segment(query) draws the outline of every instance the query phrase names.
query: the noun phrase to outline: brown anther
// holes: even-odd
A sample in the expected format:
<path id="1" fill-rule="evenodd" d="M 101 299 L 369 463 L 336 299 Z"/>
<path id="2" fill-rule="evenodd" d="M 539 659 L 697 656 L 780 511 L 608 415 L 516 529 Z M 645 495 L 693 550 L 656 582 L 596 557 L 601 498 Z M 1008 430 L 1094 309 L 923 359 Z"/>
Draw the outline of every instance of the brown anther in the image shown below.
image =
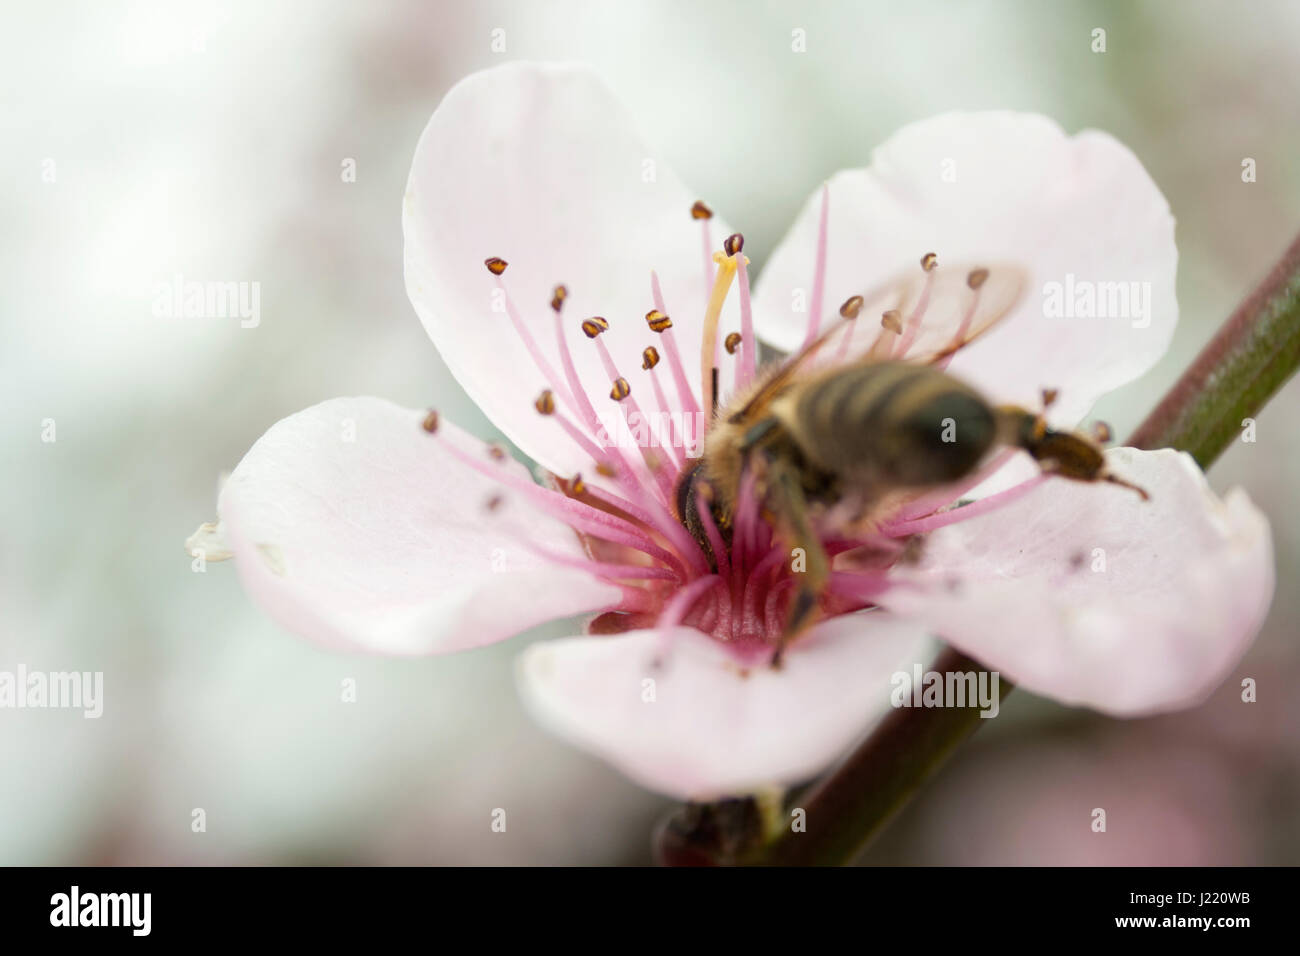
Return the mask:
<path id="1" fill-rule="evenodd" d="M 423 420 L 422 427 L 426 432 L 432 434 L 437 431 L 439 423 L 439 414 L 436 410 L 430 409 Z"/>
<path id="2" fill-rule="evenodd" d="M 495 461 L 500 462 L 505 460 L 507 456 L 505 449 L 495 443 L 488 447 L 488 453 L 490 458 Z"/>
<path id="3" fill-rule="evenodd" d="M 615 467 L 607 462 L 598 462 L 596 466 L 597 473 L 607 478 L 614 478 L 618 475 Z"/>
<path id="4" fill-rule="evenodd" d="M 492 257 L 485 260 L 485 264 L 490 273 L 496 276 L 502 275 L 506 269 L 508 265 L 506 261 L 498 257 Z"/>
<path id="5" fill-rule="evenodd" d="M 727 256 L 734 256 L 742 252 L 744 244 L 743 234 L 736 233 L 729 236 L 724 240 L 723 249 Z"/>
<path id="6" fill-rule="evenodd" d="M 985 268 L 977 268 L 968 273 L 967 280 L 968 287 L 975 291 L 981 288 L 988 278 L 989 274 L 989 270 Z"/>
<path id="7" fill-rule="evenodd" d="M 672 324 L 670 317 L 662 313 L 656 309 L 652 309 L 651 311 L 647 312 L 645 318 L 651 330 L 657 333 L 661 333 L 671 328 Z"/>
<path id="8" fill-rule="evenodd" d="M 548 389 L 543 391 L 535 401 L 534 406 L 539 413 L 544 416 L 550 416 L 555 412 L 556 406 L 553 392 Z"/>
<path id="9" fill-rule="evenodd" d="M 864 300 L 862 296 L 858 295 L 854 295 L 848 299 L 840 306 L 839 313 L 842 317 L 850 319 L 856 319 L 864 305 Z"/>
<path id="10" fill-rule="evenodd" d="M 553 291 L 553 296 L 550 304 L 552 309 L 557 312 L 561 311 L 564 302 L 568 294 L 566 285 L 560 284 L 555 287 Z"/>
<path id="11" fill-rule="evenodd" d="M 653 369 L 660 362 L 660 355 L 655 347 L 649 346 L 643 352 L 643 361 L 642 368 L 647 371 Z"/>
<path id="12" fill-rule="evenodd" d="M 502 506 L 504 499 L 502 495 L 498 494 L 494 494 L 489 497 L 485 503 L 486 510 L 490 512 L 495 512 Z"/>
<path id="13" fill-rule="evenodd" d="M 1113 436 L 1112 430 L 1106 422 L 1102 421 L 1095 421 L 1092 426 L 1092 437 L 1099 443 L 1104 444 L 1110 442 Z"/>
<path id="14" fill-rule="evenodd" d="M 724 340 L 724 346 L 728 354 L 734 355 L 741 344 L 742 338 L 741 333 L 733 331 L 726 336 Z"/>
<path id="15" fill-rule="evenodd" d="M 570 485 L 571 495 L 580 496 L 586 494 L 587 488 L 581 474 L 576 474 Z"/>
<path id="16" fill-rule="evenodd" d="M 903 330 L 901 315 L 900 311 L 896 309 L 892 309 L 883 313 L 881 317 L 881 323 L 882 327 L 896 334 L 901 334 Z"/>
<path id="17" fill-rule="evenodd" d="M 1050 407 L 1057 399 L 1059 392 L 1057 388 L 1042 388 L 1041 393 L 1042 403 L 1044 408 Z"/>
<path id="18" fill-rule="evenodd" d="M 609 328 L 609 323 L 603 317 L 595 316 L 589 319 L 584 320 L 581 326 L 583 332 L 589 338 L 594 339 L 601 333 Z"/>
<path id="19" fill-rule="evenodd" d="M 691 208 L 691 215 L 693 219 L 700 220 L 706 220 L 712 218 L 713 212 L 703 201 L 696 200 Z"/>
<path id="20" fill-rule="evenodd" d="M 934 270 L 938 266 L 936 253 L 928 252 L 921 258 L 920 263 L 923 270 L 928 273 Z"/>
<path id="21" fill-rule="evenodd" d="M 619 377 L 613 384 L 610 393 L 610 397 L 616 401 L 623 401 L 630 393 L 630 386 L 625 378 Z"/>

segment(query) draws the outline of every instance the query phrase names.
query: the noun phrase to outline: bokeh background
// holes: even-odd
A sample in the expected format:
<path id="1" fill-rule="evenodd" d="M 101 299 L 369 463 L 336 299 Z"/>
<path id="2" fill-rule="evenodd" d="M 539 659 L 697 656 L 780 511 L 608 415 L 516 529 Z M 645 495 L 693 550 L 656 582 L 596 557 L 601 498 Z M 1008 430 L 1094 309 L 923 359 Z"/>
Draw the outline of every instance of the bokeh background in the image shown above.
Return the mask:
<path id="1" fill-rule="evenodd" d="M 1041 110 L 1072 130 L 1098 126 L 1130 144 L 1165 192 L 1179 221 L 1181 326 L 1165 361 L 1096 409 L 1122 436 L 1136 424 L 1300 227 L 1300 4 L 1284 2 L 947 3 L 791 2 L 321 2 L 53 3 L 11 7 L 0 40 L 3 288 L 0 360 L 0 668 L 104 670 L 106 713 L 0 710 L 0 863 L 647 863 L 650 827 L 669 805 L 533 727 L 513 693 L 511 661 L 524 642 L 561 633 L 553 627 L 496 647 L 440 659 L 393 661 L 328 652 L 281 632 L 244 597 L 229 564 L 192 574 L 182 540 L 214 512 L 217 481 L 273 421 L 332 395 L 380 394 L 412 407 L 433 404 L 481 435 L 493 434 L 441 365 L 403 293 L 400 205 L 413 146 L 441 95 L 463 74 L 513 58 L 583 60 L 600 68 L 683 179 L 745 232 L 747 253 L 760 266 L 808 194 L 835 169 L 866 164 L 871 148 L 901 124 L 953 107 Z M 1298 380 L 1259 415 L 1257 444 L 1236 444 L 1210 472 L 1217 489 L 1241 483 L 1273 520 L 1280 586 L 1268 625 L 1234 676 L 1202 707 L 1176 715 L 1121 723 L 1017 693 L 864 859 L 876 863 L 1300 863 L 1300 598 L 1294 585 L 1300 563 Z M 152 286 L 177 274 L 261 282 L 262 325 L 155 318 Z M 1259 703 L 1239 702 L 1241 677 L 1258 679 Z M 1094 806 L 1109 809 L 1108 834 L 1089 831 Z M 494 807 L 509 808 L 508 833 L 489 832 Z M 357 680 L 358 702 L 339 703 L 340 680 Z M 807 31 L 807 53 L 791 52 L 792 29 Z M 1107 30 L 1107 52 L 1091 52 L 1093 28 Z M 1241 182 L 1244 157 L 1257 160 L 1257 182 Z M 207 832 L 190 831 L 194 807 L 206 810 Z M 57 421 L 57 442 L 40 441 L 45 418 Z M 339 177 L 346 158 L 356 160 L 356 183 Z M 505 29 L 506 52 L 490 49 L 495 28 Z"/>

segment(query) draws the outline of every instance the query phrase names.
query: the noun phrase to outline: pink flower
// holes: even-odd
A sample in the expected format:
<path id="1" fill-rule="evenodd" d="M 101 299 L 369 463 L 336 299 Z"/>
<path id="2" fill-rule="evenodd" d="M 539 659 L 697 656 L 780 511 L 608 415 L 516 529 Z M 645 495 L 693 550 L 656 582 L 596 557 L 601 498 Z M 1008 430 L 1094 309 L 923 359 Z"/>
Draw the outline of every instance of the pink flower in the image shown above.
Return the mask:
<path id="1" fill-rule="evenodd" d="M 753 380 L 757 334 L 788 350 L 834 327 L 817 359 L 823 367 L 866 354 L 915 357 L 1008 313 L 998 325 L 941 363 L 992 401 L 1036 407 L 1043 387 L 1056 389 L 1052 427 L 1074 428 L 1101 394 L 1145 372 L 1165 350 L 1176 324 L 1174 223 L 1162 195 L 1130 151 L 1102 132 L 1069 137 L 1044 117 L 1009 113 L 950 114 L 906 127 L 877 151 L 869 168 L 840 172 L 817 192 L 767 266 L 751 303 L 744 251 L 718 251 L 732 230 L 707 212 L 637 136 L 607 88 L 585 69 L 515 64 L 470 76 L 447 94 L 418 143 L 404 206 L 407 291 L 455 378 L 519 449 L 543 468 L 539 485 L 522 465 L 437 417 L 372 398 L 335 398 L 276 423 L 249 451 L 220 492 L 220 523 L 191 541 L 229 550 L 248 591 L 284 628 L 346 648 L 394 654 L 440 653 L 490 644 L 552 619 L 591 614 L 585 635 L 531 645 L 519 658 L 519 683 L 537 718 L 560 735 L 610 761 L 648 788 L 699 799 L 792 783 L 824 769 L 888 708 L 892 674 L 930 660 L 936 634 L 1031 691 L 1123 716 L 1192 705 L 1225 678 L 1256 633 L 1271 599 L 1274 572 L 1268 524 L 1239 489 L 1219 501 L 1187 455 L 1120 448 L 1107 453 L 1108 472 L 1149 492 L 1149 502 L 1124 488 L 1041 477 L 1025 454 L 997 453 L 959 485 L 891 499 L 866 533 L 821 514 L 818 534 L 837 557 L 813 627 L 790 644 L 780 668 L 768 666 L 796 583 L 789 544 L 769 527 L 756 475 L 743 481 L 727 543 L 704 507 L 693 518 L 714 543 L 706 552 L 677 517 L 677 485 L 716 355 L 721 399 Z M 1114 297 L 1121 282 L 1128 306 L 1119 316 L 1078 290 Z M 838 303 L 860 294 L 860 319 L 836 327 Z M 709 296 L 733 271 L 737 293 L 709 313 Z M 744 174 L 725 144 L 702 144 Z M 917 260 L 933 251 L 940 268 L 923 272 Z M 714 348 L 706 337 L 710 313 L 718 319 Z"/>

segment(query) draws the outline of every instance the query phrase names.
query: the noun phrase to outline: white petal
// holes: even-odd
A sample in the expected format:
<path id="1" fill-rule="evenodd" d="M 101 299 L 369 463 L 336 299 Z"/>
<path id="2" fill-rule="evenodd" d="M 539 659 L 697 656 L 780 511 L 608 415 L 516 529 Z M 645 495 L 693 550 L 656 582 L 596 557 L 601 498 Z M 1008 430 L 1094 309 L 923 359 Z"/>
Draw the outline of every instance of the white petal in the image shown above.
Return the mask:
<path id="1" fill-rule="evenodd" d="M 653 307 L 649 274 L 657 270 L 687 376 L 698 399 L 700 346 L 706 290 L 701 225 L 689 215 L 695 199 L 636 132 L 629 117 L 604 83 L 586 67 L 515 63 L 471 75 L 451 90 L 433 115 L 417 147 L 403 208 L 407 294 L 455 378 L 509 438 L 544 466 L 561 475 L 590 471 L 591 460 L 569 441 L 554 421 L 540 422 L 532 404 L 547 383 L 499 303 L 495 282 L 482 263 L 490 256 L 509 262 L 503 279 L 541 351 L 563 384 L 565 379 L 549 305 L 557 283 L 569 289 L 564 308 L 565 334 L 581 381 L 596 411 L 619 421 L 618 408 L 609 396 L 611 382 L 594 345 L 580 330 L 582 320 L 599 314 L 611 324 L 601 338 L 644 413 L 659 411 L 641 356 L 646 345 L 665 345 L 643 319 Z M 716 216 L 710 224 L 716 249 L 731 229 Z M 659 369 L 672 409 L 678 408 L 666 364 Z M 737 326 L 733 292 L 722 331 Z"/>
<path id="2" fill-rule="evenodd" d="M 915 625 L 875 612 L 834 618 L 816 627 L 789 650 L 783 668 L 743 667 L 723 644 L 689 627 L 664 632 L 645 630 L 609 637 L 577 637 L 534 644 L 520 657 L 519 678 L 524 698 L 539 721 L 556 734 L 600 756 L 648 788 L 683 799 L 708 799 L 797 782 L 816 774 L 844 752 L 889 706 L 891 677 L 899 670 L 910 675 L 914 663 L 929 661 L 930 638 Z"/>
<path id="3" fill-rule="evenodd" d="M 1238 488 L 1219 501 L 1190 457 L 1171 450 L 1146 452 L 1120 447 L 1107 453 L 1111 470 L 1150 492 L 1148 503 L 1126 489 L 1051 479 L 999 510 L 940 529 L 928 535 L 920 568 L 899 575 L 918 587 L 893 589 L 880 601 L 896 613 L 912 615 L 962 650 L 1034 692 L 1119 715 L 1137 715 L 1180 708 L 1199 702 L 1224 680 L 1249 646 L 1267 613 L 1274 587 L 1273 553 L 1267 520 Z"/>
<path id="4" fill-rule="evenodd" d="M 545 563 L 522 545 L 520 536 L 555 553 L 579 559 L 584 553 L 569 527 L 524 505 L 517 493 L 505 492 L 506 506 L 489 518 L 483 505 L 502 487 L 451 456 L 447 442 L 482 457 L 484 445 L 443 420 L 434 436 L 421 430 L 422 414 L 373 397 L 328 400 L 278 422 L 251 448 L 224 486 L 219 501 L 222 529 L 246 589 L 282 626 L 303 636 L 348 648 L 392 654 L 442 653 L 499 641 L 546 621 L 607 607 L 619 599 L 619 590 L 582 572 Z M 521 463 L 498 465 L 513 476 L 530 480 Z"/>
<path id="5" fill-rule="evenodd" d="M 842 171 L 830 180 L 829 250 L 824 315 L 827 322 L 841 302 L 900 275 L 919 275 L 919 257 L 933 251 L 941 263 L 1016 264 L 1026 271 L 1026 294 L 997 328 L 956 355 L 950 370 L 997 400 L 1036 407 L 1042 386 L 1060 389 L 1052 420 L 1071 425 L 1081 420 L 1099 396 L 1144 373 L 1165 351 L 1176 323 L 1174 222 L 1164 197 L 1131 151 L 1105 133 L 1090 130 L 1069 138 L 1051 120 L 1028 113 L 950 113 L 906 126 L 876 151 L 870 168 Z M 821 192 L 817 191 L 764 270 L 755 301 L 761 336 L 780 348 L 793 349 L 802 339 L 807 315 L 792 309 L 792 290 L 811 288 Z M 1046 284 L 1069 282 L 1077 292 L 1086 283 L 1140 283 L 1127 314 L 1116 317 L 1047 317 Z M 960 305 L 950 303 L 937 311 L 957 311 Z"/>

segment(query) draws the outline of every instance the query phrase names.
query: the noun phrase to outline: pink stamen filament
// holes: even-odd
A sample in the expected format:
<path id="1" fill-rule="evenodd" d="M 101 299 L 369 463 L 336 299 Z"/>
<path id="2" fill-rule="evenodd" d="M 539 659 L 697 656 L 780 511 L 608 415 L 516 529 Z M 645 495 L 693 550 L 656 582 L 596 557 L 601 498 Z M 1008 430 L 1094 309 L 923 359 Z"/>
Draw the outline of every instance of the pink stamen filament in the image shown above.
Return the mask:
<path id="1" fill-rule="evenodd" d="M 672 451 L 675 466 L 679 474 L 686 466 L 684 446 L 686 439 L 684 434 L 677 421 L 671 408 L 668 404 L 656 371 L 657 367 L 650 369 L 648 373 L 651 381 L 657 407 L 668 416 L 668 426 L 667 445 Z"/>
<path id="2" fill-rule="evenodd" d="M 736 559 L 742 566 L 747 566 L 759 552 L 770 546 L 770 529 L 765 542 L 760 543 L 759 536 L 762 524 L 759 518 L 759 505 L 755 496 L 757 475 L 748 468 L 742 477 L 735 507 L 733 539 L 733 552 L 740 556 Z"/>
<path id="3" fill-rule="evenodd" d="M 892 355 L 899 336 L 892 330 L 882 325 L 880 330 L 868 351 L 868 356 L 887 359 Z"/>
<path id="4" fill-rule="evenodd" d="M 948 347 L 953 350 L 934 365 L 941 370 L 946 369 L 956 355 L 956 351 L 964 341 L 979 305 L 981 289 L 973 289 L 970 303 Z"/>
<path id="5" fill-rule="evenodd" d="M 888 590 L 885 575 L 878 573 L 839 571 L 831 571 L 827 587 L 836 593 L 860 600 L 868 600 Z"/>
<path id="6" fill-rule="evenodd" d="M 708 566 L 697 544 L 671 514 L 661 507 L 653 514 L 634 505 L 629 501 L 615 495 L 599 492 L 589 486 L 588 494 L 624 511 L 645 525 L 663 534 L 698 571 L 707 572 Z M 571 438 L 598 463 L 607 462 L 607 456 L 579 431 L 575 425 L 557 412 L 554 416 Z M 616 468 L 619 482 L 635 497 L 641 497 L 643 487 L 631 476 L 626 468 Z"/>
<path id="7" fill-rule="evenodd" d="M 592 440 L 583 433 L 578 426 L 561 413 L 557 412 L 552 416 L 557 421 L 569 437 L 589 456 L 597 463 L 612 466 L 609 455 Z"/>
<path id="8" fill-rule="evenodd" d="M 780 623 L 777 618 L 777 603 L 783 594 L 794 585 L 793 579 L 787 578 L 780 581 L 769 590 L 766 598 L 764 611 L 765 631 L 773 636 L 779 632 Z"/>
<path id="9" fill-rule="evenodd" d="M 683 412 L 695 416 L 699 415 L 700 407 L 691 387 L 676 344 L 673 330 L 670 328 L 658 334 L 663 344 L 677 389 Z M 651 276 L 652 297 L 656 308 L 662 315 L 670 315 L 665 305 L 657 274 L 652 271 Z"/>
<path id="10" fill-rule="evenodd" d="M 857 320 L 848 322 L 844 333 L 841 338 L 837 349 L 835 358 L 836 362 L 842 361 L 846 358 L 857 324 Z"/>
<path id="11" fill-rule="evenodd" d="M 682 576 L 663 566 L 633 565 L 620 565 L 589 559 L 575 558 L 555 553 L 530 543 L 525 540 L 520 543 L 527 550 L 550 563 L 586 571 L 596 576 L 611 579 L 621 578 L 630 579 L 658 579 L 680 581 Z"/>
<path id="12" fill-rule="evenodd" d="M 927 308 L 937 272 L 936 268 L 927 272 L 922 291 L 917 303 L 908 319 L 901 339 L 896 345 L 892 358 L 899 359 L 905 357 L 907 351 L 911 346 L 917 335 Z"/>
<path id="13" fill-rule="evenodd" d="M 555 312 L 555 329 L 562 362 L 568 382 L 578 401 L 581 412 L 586 418 L 587 425 L 593 437 L 602 435 L 602 424 L 589 397 L 580 380 L 565 334 L 560 313 Z M 592 455 L 598 461 L 613 461 L 618 472 L 634 480 L 637 473 L 631 461 L 615 443 L 602 454 Z"/>
<path id="14" fill-rule="evenodd" d="M 731 640 L 734 634 L 733 611 L 734 613 L 733 597 L 728 592 L 724 581 L 716 588 L 718 615 L 718 619 L 712 626 L 713 633 L 723 641 Z"/>
<path id="15" fill-rule="evenodd" d="M 659 511 L 651 512 L 621 497 L 589 485 L 586 491 L 588 496 L 625 512 L 643 524 L 660 532 L 675 548 L 678 553 L 697 573 L 704 574 L 710 573 L 707 561 L 699 545 L 679 522 L 666 512 Z"/>
<path id="16" fill-rule="evenodd" d="M 945 505 L 954 503 L 968 490 L 975 487 L 1000 470 L 1015 453 L 1015 449 L 1006 448 L 999 451 L 981 468 L 973 475 L 962 481 L 921 495 L 904 505 L 893 518 L 894 523 L 902 523 L 931 514 Z"/>
<path id="17" fill-rule="evenodd" d="M 604 609 L 610 611 L 635 612 L 648 612 L 654 609 L 656 605 L 655 597 L 643 588 L 636 586 L 619 585 L 622 595 L 619 602 Z"/>
<path id="18" fill-rule="evenodd" d="M 523 549 L 552 564 L 586 571 L 596 576 L 612 581 L 619 578 L 644 579 L 660 579 L 680 582 L 685 579 L 684 571 L 659 565 L 619 564 L 588 557 L 574 557 L 557 553 L 534 542 L 526 528 L 515 522 L 503 521 L 497 526 L 512 536 Z"/>
<path id="19" fill-rule="evenodd" d="M 699 628 L 706 633 L 712 633 L 713 629 L 719 618 L 720 593 L 723 589 L 715 587 L 711 589 L 707 597 L 708 603 L 701 614 L 697 623 Z"/>
<path id="20" fill-rule="evenodd" d="M 742 613 L 747 620 L 755 617 L 758 592 L 770 573 L 785 557 L 785 550 L 784 545 L 772 548 L 755 566 L 746 579 L 745 586 L 742 596 Z"/>
<path id="21" fill-rule="evenodd" d="M 720 532 L 714 520 L 711 509 L 705 500 L 703 495 L 697 495 L 695 501 L 698 514 L 703 525 L 718 569 L 718 577 L 723 578 L 728 577 L 730 566 L 726 549 Z"/>
<path id="22" fill-rule="evenodd" d="M 569 386 L 578 403 L 578 409 L 593 437 L 600 434 L 600 423 L 599 418 L 580 380 L 566 337 L 561 314 L 557 310 L 554 314 L 554 327 L 562 364 Z"/>
<path id="23" fill-rule="evenodd" d="M 494 281 L 503 295 L 507 314 L 535 364 L 554 393 L 572 409 L 577 410 L 574 397 L 561 380 L 553 367 L 541 351 L 531 333 L 523 321 L 501 277 L 497 276 Z"/>
<path id="24" fill-rule="evenodd" d="M 966 505 L 918 519 L 884 524 L 883 530 L 895 536 L 924 533 L 988 513 L 1015 501 L 1047 479 L 1048 474 L 1039 474 L 1010 488 Z"/>
<path id="25" fill-rule="evenodd" d="M 656 482 L 661 500 L 666 503 L 670 500 L 673 488 L 673 475 L 665 465 L 663 456 L 655 456 L 648 447 L 639 443 L 637 447 L 648 470 Z M 648 421 L 640 407 L 635 396 L 630 393 L 616 404 L 631 433 L 630 415 L 648 425 Z M 622 377 L 619 372 L 603 340 L 598 335 L 594 341 L 605 370 L 612 384 Z"/>
<path id="26" fill-rule="evenodd" d="M 665 629 L 678 626 L 699 597 L 720 582 L 721 578 L 715 574 L 698 579 L 683 587 L 666 605 L 658 620 L 656 628 Z"/>
<path id="27" fill-rule="evenodd" d="M 625 519 L 609 514 L 584 503 L 509 474 L 501 464 L 478 461 L 451 442 L 444 441 L 444 447 L 461 462 L 499 483 L 520 493 L 541 510 L 585 532 L 612 542 L 632 547 L 678 568 L 682 567 L 679 559 L 659 546 L 638 527 Z"/>

